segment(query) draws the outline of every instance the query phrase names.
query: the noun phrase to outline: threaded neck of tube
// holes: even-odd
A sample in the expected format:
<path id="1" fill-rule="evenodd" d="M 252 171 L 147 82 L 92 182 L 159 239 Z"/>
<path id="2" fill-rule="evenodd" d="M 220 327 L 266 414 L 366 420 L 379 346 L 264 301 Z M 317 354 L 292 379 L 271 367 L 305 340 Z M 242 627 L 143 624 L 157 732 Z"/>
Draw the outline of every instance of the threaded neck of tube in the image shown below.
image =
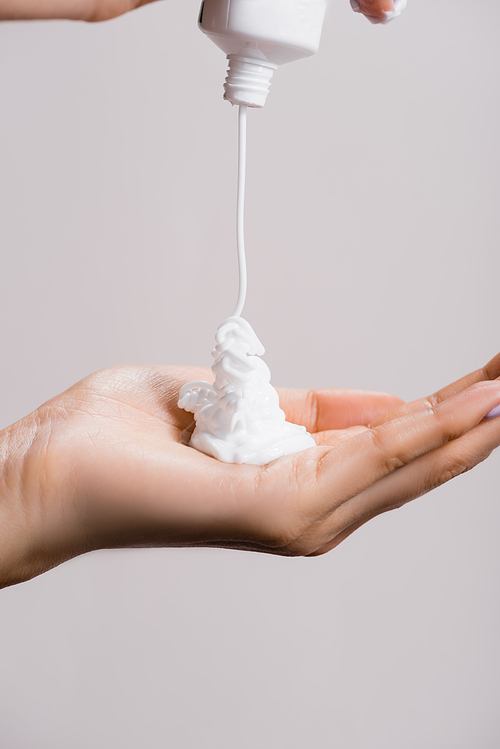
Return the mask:
<path id="1" fill-rule="evenodd" d="M 224 99 L 236 105 L 244 104 L 250 107 L 263 107 L 268 95 L 272 76 L 278 65 L 236 55 L 228 55 L 229 64 L 224 87 Z"/>

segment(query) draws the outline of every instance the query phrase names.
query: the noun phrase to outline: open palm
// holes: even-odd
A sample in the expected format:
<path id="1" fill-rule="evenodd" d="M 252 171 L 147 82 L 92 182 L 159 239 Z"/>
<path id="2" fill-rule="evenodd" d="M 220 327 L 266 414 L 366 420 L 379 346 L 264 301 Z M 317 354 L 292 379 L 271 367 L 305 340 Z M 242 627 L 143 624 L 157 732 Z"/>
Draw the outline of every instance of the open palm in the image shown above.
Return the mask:
<path id="1" fill-rule="evenodd" d="M 26 434 L 34 423 L 37 433 L 29 439 L 22 483 L 31 490 L 24 500 L 33 519 L 31 557 L 24 565 L 26 578 L 90 549 L 126 546 L 220 546 L 289 555 L 318 555 L 333 548 L 370 518 L 412 500 L 481 462 L 500 442 L 500 419 L 483 420 L 485 415 L 500 402 L 500 355 L 488 365 L 427 398 L 405 404 L 393 395 L 348 390 L 280 391 L 280 402 L 288 420 L 306 425 L 318 446 L 263 466 L 224 464 L 186 445 L 192 416 L 177 407 L 178 390 L 185 382 L 210 377 L 207 370 L 185 367 L 116 367 L 97 372 L 43 405 L 33 414 L 9 429 Z"/>

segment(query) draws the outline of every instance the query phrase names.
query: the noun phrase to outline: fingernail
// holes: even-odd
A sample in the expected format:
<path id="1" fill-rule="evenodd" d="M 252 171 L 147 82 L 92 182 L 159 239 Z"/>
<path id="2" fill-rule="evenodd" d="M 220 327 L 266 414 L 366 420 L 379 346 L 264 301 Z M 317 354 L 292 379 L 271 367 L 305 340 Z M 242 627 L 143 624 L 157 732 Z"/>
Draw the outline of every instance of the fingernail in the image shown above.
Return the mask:
<path id="1" fill-rule="evenodd" d="M 351 7 L 354 12 L 359 12 L 360 10 L 360 5 L 358 1 L 359 0 L 350 0 Z"/>
<path id="2" fill-rule="evenodd" d="M 487 419 L 492 419 L 496 417 L 500 416 L 500 404 L 491 410 L 490 410 L 484 418 Z"/>

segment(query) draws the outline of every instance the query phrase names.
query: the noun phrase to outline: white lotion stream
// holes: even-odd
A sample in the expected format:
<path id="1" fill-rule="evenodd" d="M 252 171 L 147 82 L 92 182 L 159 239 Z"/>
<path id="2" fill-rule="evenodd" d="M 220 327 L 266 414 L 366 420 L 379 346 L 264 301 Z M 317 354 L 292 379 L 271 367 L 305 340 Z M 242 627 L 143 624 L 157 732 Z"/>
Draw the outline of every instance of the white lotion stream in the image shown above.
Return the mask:
<path id="1" fill-rule="evenodd" d="M 244 238 L 244 211 L 246 156 L 246 123 L 247 107 L 240 104 L 238 119 L 238 182 L 237 205 L 237 246 L 239 277 L 239 291 L 234 314 L 219 325 L 216 334 L 216 345 L 212 353 L 215 360 L 212 369 L 215 379 L 214 383 L 200 381 L 188 383 L 181 388 L 178 405 L 195 416 L 195 428 L 190 441 L 191 446 L 224 462 L 264 465 L 277 458 L 311 448 L 316 444 L 304 427 L 286 421 L 284 413 L 280 407 L 278 394 L 270 383 L 271 372 L 261 357 L 265 350 L 249 323 L 241 317 L 246 297 L 247 277 Z"/>

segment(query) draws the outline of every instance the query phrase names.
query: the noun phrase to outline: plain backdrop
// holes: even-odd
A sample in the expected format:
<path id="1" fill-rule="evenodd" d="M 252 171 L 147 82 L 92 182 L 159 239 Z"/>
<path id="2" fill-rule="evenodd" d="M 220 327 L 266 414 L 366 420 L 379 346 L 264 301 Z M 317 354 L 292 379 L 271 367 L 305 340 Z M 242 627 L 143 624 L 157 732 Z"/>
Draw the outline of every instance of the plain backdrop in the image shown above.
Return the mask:
<path id="1" fill-rule="evenodd" d="M 496 452 L 484 465 L 402 509 L 373 520 L 329 555 L 316 559 L 291 559 L 222 550 L 117 550 L 89 554 L 0 594 L 0 746 L 4 749 L 117 749 L 301 747 L 326 746 L 344 749 L 493 749 L 500 745 L 499 456 Z M 331 0 L 319 55 L 278 70 L 265 109 L 249 112 L 247 235 L 250 292 L 245 314 L 265 344 L 274 384 L 299 387 L 334 386 L 388 390 L 408 400 L 423 395 L 484 364 L 500 349 L 499 255 L 500 143 L 500 4 L 495 0 L 412 0 L 400 19 L 386 27 L 375 27 L 351 11 L 347 0 Z M 222 100 L 225 56 L 197 30 L 197 0 L 164 0 L 99 26 L 64 21 L 0 24 L 0 427 L 10 424 L 90 372 L 117 363 L 182 363 L 209 365 L 214 329 L 234 308 L 237 281 L 235 248 L 236 110 Z"/>

